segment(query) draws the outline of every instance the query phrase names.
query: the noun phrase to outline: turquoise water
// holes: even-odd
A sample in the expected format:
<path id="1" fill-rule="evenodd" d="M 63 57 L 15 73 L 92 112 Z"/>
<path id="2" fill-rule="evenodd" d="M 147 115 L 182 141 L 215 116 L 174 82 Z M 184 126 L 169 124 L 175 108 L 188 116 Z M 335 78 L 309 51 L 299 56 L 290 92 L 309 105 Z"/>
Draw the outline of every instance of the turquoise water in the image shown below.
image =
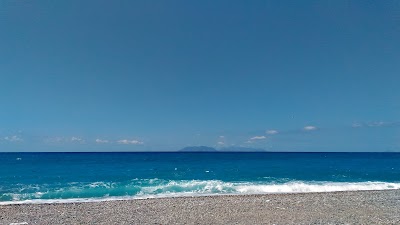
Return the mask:
<path id="1" fill-rule="evenodd" d="M 116 199 L 224 194 L 249 194 L 272 193 L 340 191 L 353 190 L 375 190 L 400 189 L 400 153 L 0 153 L 0 204 L 39 202 L 72 201 L 90 201 Z"/>

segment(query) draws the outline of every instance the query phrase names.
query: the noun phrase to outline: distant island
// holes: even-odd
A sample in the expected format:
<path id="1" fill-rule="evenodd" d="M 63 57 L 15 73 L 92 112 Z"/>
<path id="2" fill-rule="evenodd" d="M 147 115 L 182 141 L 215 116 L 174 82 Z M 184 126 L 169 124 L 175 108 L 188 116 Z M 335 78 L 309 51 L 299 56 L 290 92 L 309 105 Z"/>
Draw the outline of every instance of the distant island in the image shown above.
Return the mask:
<path id="1" fill-rule="evenodd" d="M 267 152 L 266 150 L 258 148 L 240 147 L 226 147 L 218 149 L 212 147 L 206 146 L 188 146 L 178 151 L 181 152 Z"/>

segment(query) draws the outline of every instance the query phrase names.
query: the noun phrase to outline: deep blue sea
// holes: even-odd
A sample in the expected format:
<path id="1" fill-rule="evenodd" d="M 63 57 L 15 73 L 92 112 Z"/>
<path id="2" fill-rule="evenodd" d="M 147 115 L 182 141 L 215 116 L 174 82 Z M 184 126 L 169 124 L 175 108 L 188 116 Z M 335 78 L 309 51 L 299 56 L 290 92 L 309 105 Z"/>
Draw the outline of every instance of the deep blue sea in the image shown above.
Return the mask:
<path id="1" fill-rule="evenodd" d="M 189 196 L 227 194 L 250 194 L 304 192 L 318 192 L 356 190 L 375 190 L 400 189 L 400 153 L 0 153 L 0 204 L 52 202 L 97 201 L 104 200 L 177 196 Z"/>

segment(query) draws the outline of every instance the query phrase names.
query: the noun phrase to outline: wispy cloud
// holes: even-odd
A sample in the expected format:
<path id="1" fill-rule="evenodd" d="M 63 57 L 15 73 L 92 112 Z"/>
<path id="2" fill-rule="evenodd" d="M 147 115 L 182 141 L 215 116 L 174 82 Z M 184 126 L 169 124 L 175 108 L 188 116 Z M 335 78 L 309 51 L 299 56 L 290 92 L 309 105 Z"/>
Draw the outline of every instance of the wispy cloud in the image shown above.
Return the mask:
<path id="1" fill-rule="evenodd" d="M 23 140 L 22 138 L 16 135 L 12 135 L 14 136 L 8 136 L 4 137 L 4 140 L 11 142 L 22 142 Z"/>
<path id="2" fill-rule="evenodd" d="M 302 129 L 305 131 L 310 131 L 317 130 L 317 127 L 313 126 L 306 126 Z"/>
<path id="3" fill-rule="evenodd" d="M 44 142 L 49 143 L 56 143 L 65 142 L 65 138 L 61 137 L 46 137 L 44 140 Z"/>
<path id="4" fill-rule="evenodd" d="M 100 139 L 96 139 L 95 142 L 98 143 L 102 144 L 106 143 L 110 143 L 110 141 L 108 140 Z"/>
<path id="5" fill-rule="evenodd" d="M 375 121 L 373 122 L 357 123 L 353 123 L 352 126 L 353 128 L 370 127 L 391 127 L 400 126 L 400 122 L 391 122 L 379 121 Z"/>
<path id="6" fill-rule="evenodd" d="M 378 127 L 389 126 L 394 125 L 394 123 L 388 122 L 379 121 L 377 122 L 371 122 L 366 124 L 367 126 L 372 127 Z"/>
<path id="7" fill-rule="evenodd" d="M 272 135 L 280 133 L 276 130 L 268 130 L 267 129 L 266 134 Z"/>
<path id="8" fill-rule="evenodd" d="M 83 139 L 84 138 L 74 136 L 72 137 L 63 137 L 58 136 L 54 137 L 47 137 L 43 140 L 45 143 L 52 144 L 69 143 L 79 143 L 83 144 L 87 142 Z"/>
<path id="9" fill-rule="evenodd" d="M 225 143 L 221 141 L 217 142 L 218 145 L 225 145 Z"/>
<path id="10" fill-rule="evenodd" d="M 251 137 L 250 140 L 262 140 L 268 138 L 265 136 L 253 136 L 255 137 Z"/>
<path id="11" fill-rule="evenodd" d="M 122 140 L 118 140 L 117 143 L 122 144 L 123 144 L 130 145 L 128 144 L 135 145 L 140 145 L 144 144 L 144 142 L 137 140 L 130 140 L 124 139 Z"/>

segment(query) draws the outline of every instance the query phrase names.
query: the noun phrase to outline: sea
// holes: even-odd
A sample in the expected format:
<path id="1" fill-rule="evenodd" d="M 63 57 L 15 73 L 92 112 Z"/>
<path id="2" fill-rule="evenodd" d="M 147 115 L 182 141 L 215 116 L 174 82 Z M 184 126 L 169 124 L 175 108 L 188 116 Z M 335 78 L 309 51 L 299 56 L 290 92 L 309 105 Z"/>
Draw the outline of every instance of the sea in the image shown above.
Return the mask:
<path id="1" fill-rule="evenodd" d="M 155 152 L 127 153 L 116 152 L 112 153 L 0 153 L 0 205 L 69 202 L 83 202 L 188 196 L 282 193 L 325 192 L 371 190 L 383 190 L 400 189 L 400 153 L 283 153 L 271 152 L 241 153 L 215 152 L 211 153 L 179 152 Z"/>

